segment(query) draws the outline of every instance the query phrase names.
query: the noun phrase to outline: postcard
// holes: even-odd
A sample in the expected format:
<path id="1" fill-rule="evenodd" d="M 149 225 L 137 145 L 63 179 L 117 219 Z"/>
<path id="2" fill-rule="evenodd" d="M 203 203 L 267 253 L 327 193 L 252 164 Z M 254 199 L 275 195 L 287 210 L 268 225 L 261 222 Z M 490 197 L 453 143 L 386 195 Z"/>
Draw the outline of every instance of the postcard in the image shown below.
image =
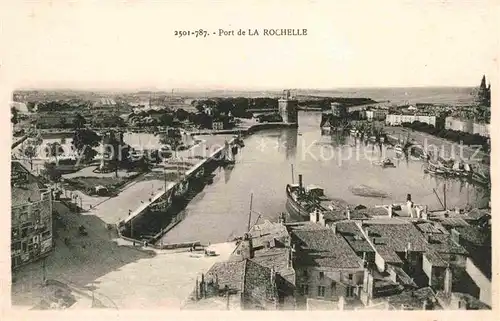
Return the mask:
<path id="1" fill-rule="evenodd" d="M 105 318 L 133 311 L 139 313 L 176 313 L 180 319 L 194 311 L 286 311 L 293 319 L 299 311 L 378 315 L 388 311 L 462 314 L 460 310 L 482 310 L 491 313 L 499 298 L 492 279 L 496 267 L 492 242 L 492 191 L 495 130 L 492 111 L 498 83 L 498 3 L 490 1 L 240 1 L 39 1 L 5 4 L 6 34 L 1 73 L 6 82 L 5 105 L 11 111 L 2 130 L 11 138 L 4 154 L 10 153 L 10 161 L 5 163 L 5 217 L 5 258 L 2 262 L 4 306 L 7 316 L 26 318 L 42 313 L 72 313 Z"/>

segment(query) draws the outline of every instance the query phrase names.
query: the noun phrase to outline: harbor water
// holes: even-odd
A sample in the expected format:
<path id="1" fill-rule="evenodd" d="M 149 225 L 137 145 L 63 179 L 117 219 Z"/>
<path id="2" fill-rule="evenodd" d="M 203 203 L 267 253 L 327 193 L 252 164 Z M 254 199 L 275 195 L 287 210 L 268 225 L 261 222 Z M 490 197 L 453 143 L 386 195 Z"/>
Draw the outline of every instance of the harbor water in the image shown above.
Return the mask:
<path id="1" fill-rule="evenodd" d="M 397 158 L 394 151 L 386 146 L 382 146 L 361 142 L 355 138 L 322 133 L 319 127 L 322 114 L 315 112 L 299 112 L 299 129 L 275 129 L 256 132 L 245 139 L 245 146 L 236 156 L 236 165 L 232 168 L 217 168 L 212 184 L 206 186 L 190 203 L 184 211 L 184 220 L 163 237 L 163 243 L 197 241 L 216 243 L 226 241 L 244 233 L 248 227 L 251 194 L 253 194 L 251 225 L 258 219 L 276 221 L 279 213 L 285 211 L 285 186 L 293 180 L 297 183 L 299 174 L 303 174 L 304 185 L 313 184 L 323 187 L 327 196 L 342 199 L 352 204 L 370 206 L 405 202 L 407 194 L 411 194 L 414 203 L 428 205 L 430 210 L 443 208 L 434 191 L 435 190 L 442 202 L 445 194 L 447 208 L 462 207 L 468 204 L 475 206 L 483 206 L 487 204 L 486 191 L 465 181 L 435 177 L 423 172 L 424 163 L 416 159 L 404 159 Z M 383 168 L 373 163 L 387 157 L 391 158 L 396 166 L 392 168 Z M 374 197 L 356 191 L 371 190 L 380 196 Z M 383 199 L 380 194 L 387 195 Z M 294 174 L 292 179 L 292 164 Z"/>

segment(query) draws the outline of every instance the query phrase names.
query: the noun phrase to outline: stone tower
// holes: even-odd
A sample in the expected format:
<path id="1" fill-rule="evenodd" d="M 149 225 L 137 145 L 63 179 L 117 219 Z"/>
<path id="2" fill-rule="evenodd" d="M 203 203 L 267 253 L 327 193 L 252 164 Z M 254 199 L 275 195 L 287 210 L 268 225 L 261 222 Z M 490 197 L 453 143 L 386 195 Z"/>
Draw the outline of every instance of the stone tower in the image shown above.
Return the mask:
<path id="1" fill-rule="evenodd" d="M 284 123 L 291 124 L 297 124 L 298 112 L 298 102 L 296 99 L 292 99 L 289 90 L 285 90 L 283 93 L 283 97 L 278 100 L 279 113 L 282 118 Z"/>

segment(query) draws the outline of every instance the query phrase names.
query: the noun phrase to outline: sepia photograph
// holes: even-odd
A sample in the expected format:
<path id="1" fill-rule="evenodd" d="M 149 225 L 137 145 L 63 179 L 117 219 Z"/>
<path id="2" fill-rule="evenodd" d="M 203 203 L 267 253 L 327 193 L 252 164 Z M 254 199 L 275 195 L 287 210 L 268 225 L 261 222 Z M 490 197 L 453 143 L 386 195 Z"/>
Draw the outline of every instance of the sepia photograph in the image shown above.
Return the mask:
<path id="1" fill-rule="evenodd" d="M 11 36 L 0 69 L 9 85 L 9 115 L 10 159 L 10 192 L 4 192 L 6 241 L 3 292 L 10 297 L 10 309 L 18 311 L 67 310 L 167 310 L 182 311 L 273 310 L 296 311 L 491 310 L 496 303 L 492 283 L 492 175 L 493 135 L 492 102 L 498 86 L 498 1 L 272 1 L 268 2 L 190 1 L 39 1 L 4 5 Z"/>

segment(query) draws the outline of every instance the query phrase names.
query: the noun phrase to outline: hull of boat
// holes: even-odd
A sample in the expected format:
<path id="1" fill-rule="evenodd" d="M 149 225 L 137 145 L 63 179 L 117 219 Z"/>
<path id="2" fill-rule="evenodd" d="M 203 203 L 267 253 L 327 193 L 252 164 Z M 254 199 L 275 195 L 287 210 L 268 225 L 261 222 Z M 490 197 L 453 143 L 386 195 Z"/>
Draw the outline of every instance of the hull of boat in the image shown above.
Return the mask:
<path id="1" fill-rule="evenodd" d="M 287 186 L 286 191 L 287 200 L 285 206 L 288 213 L 293 220 L 300 221 L 304 221 L 309 219 L 309 213 L 307 213 L 307 211 L 300 203 L 293 199 L 292 195 L 289 189 L 289 186 Z"/>

